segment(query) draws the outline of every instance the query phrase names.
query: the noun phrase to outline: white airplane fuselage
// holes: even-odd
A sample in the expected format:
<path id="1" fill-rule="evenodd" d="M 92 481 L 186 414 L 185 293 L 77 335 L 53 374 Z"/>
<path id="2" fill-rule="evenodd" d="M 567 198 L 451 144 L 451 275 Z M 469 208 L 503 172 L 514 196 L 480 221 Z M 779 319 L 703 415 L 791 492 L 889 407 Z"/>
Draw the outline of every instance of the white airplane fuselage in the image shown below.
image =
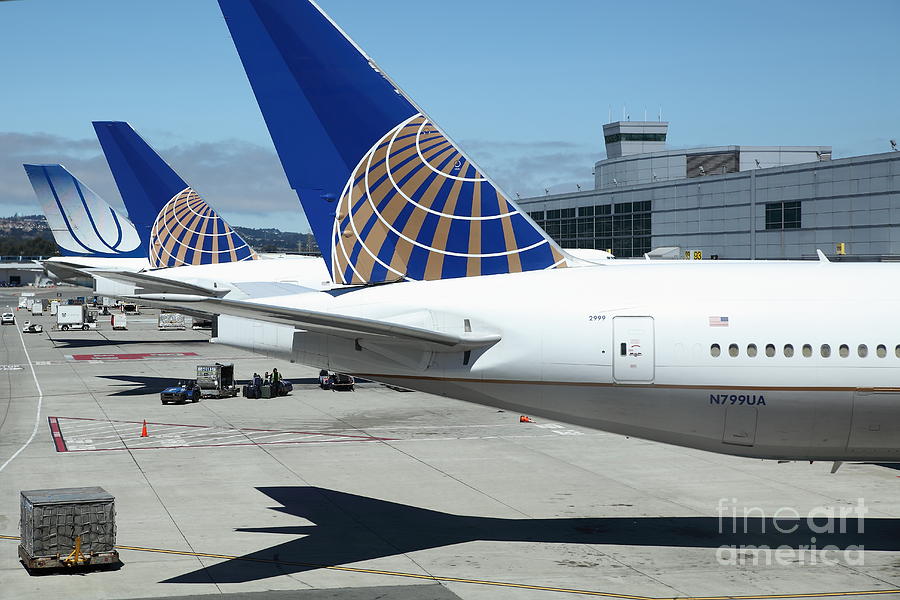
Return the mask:
<path id="1" fill-rule="evenodd" d="M 297 331 L 288 354 L 295 361 L 414 389 L 626 435 L 722 453 L 761 458 L 888 461 L 900 458 L 900 286 L 900 267 L 884 264 L 611 261 L 600 266 L 375 286 L 340 292 L 312 292 L 264 299 L 262 303 L 373 318 L 448 332 L 499 333 L 497 344 L 466 353 L 419 350 L 406 345 Z M 243 346 L 238 338 L 224 343 Z"/>

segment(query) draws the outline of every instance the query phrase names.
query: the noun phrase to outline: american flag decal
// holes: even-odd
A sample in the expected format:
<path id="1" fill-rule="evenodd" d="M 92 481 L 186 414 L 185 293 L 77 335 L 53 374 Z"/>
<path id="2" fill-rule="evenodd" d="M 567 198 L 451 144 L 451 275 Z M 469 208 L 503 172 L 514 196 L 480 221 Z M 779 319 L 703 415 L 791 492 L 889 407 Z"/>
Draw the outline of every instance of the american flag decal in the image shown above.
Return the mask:
<path id="1" fill-rule="evenodd" d="M 726 316 L 709 316 L 709 327 L 729 327 L 729 318 Z"/>

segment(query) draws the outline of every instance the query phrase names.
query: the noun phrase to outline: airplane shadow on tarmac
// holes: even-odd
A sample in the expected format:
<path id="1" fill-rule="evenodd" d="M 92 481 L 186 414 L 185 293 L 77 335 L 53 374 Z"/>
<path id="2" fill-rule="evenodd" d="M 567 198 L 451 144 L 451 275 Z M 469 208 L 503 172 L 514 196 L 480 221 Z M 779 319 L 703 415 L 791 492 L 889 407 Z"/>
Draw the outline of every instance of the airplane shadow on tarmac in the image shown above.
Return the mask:
<path id="1" fill-rule="evenodd" d="M 287 536 L 291 539 L 262 550 L 162 581 L 168 583 L 238 583 L 330 566 L 340 565 L 472 541 L 536 542 L 686 548 L 754 547 L 789 548 L 833 546 L 841 550 L 853 550 L 861 546 L 867 550 L 900 551 L 900 519 L 870 518 L 858 521 L 854 513 L 845 521 L 844 533 L 840 532 L 840 520 L 832 524 L 833 533 L 821 533 L 828 524 L 821 518 L 808 524 L 805 513 L 800 519 L 779 519 L 777 524 L 768 517 L 744 517 L 740 507 L 737 521 L 733 522 L 729 511 L 722 517 L 643 517 L 512 519 L 456 515 L 315 487 L 263 487 L 258 489 L 281 505 L 271 509 L 312 522 L 291 527 L 240 528 L 235 531 Z"/>
<path id="2" fill-rule="evenodd" d="M 137 396 L 158 393 L 165 389 L 174 385 L 180 380 L 174 377 L 141 376 L 127 375 L 114 375 L 112 376 L 97 376 L 98 378 L 124 382 L 116 387 L 126 388 L 123 390 L 108 393 L 108 396 Z"/>
<path id="3" fill-rule="evenodd" d="M 136 344 L 144 345 L 163 344 L 176 344 L 180 345 L 191 344 L 209 344 L 209 339 L 189 339 L 181 340 L 174 338 L 168 338 L 153 340 L 113 340 L 105 338 L 101 339 L 80 339 L 76 338 L 70 339 L 50 338 L 53 343 L 55 348 L 69 349 L 70 348 L 86 348 L 122 346 Z"/>

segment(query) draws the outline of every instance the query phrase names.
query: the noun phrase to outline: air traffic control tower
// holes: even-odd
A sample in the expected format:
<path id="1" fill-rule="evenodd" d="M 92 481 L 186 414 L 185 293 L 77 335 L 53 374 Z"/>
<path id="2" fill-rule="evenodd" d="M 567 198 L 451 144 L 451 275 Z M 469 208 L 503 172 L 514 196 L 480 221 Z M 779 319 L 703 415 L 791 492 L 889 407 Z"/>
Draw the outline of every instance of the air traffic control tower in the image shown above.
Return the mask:
<path id="1" fill-rule="evenodd" d="M 608 160 L 625 156 L 663 151 L 665 147 L 666 137 L 668 130 L 668 122 L 646 122 L 616 121 L 603 126 L 603 131 Z"/>

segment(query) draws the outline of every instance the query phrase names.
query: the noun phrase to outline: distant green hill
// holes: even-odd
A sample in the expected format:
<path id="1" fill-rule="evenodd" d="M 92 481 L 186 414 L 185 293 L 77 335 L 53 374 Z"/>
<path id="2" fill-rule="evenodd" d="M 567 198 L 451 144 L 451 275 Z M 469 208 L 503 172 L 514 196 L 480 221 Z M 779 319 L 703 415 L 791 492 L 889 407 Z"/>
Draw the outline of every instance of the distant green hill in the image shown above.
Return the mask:
<path id="1" fill-rule="evenodd" d="M 53 239 L 51 232 L 43 215 L 17 215 L 12 217 L 0 218 L 0 256 L 58 256 L 58 248 Z"/>
<path id="2" fill-rule="evenodd" d="M 318 253 L 318 248 L 312 235 L 308 233 L 285 232 L 272 228 L 252 228 L 235 226 L 234 228 L 257 252 L 313 252 Z"/>
<path id="3" fill-rule="evenodd" d="M 11 217 L 0 217 L 0 255 L 32 255 L 53 256 L 58 254 L 58 249 L 54 241 L 44 215 L 16 215 Z M 273 228 L 233 227 L 257 252 L 292 252 L 317 253 L 318 249 L 313 236 L 308 233 L 286 232 Z"/>

